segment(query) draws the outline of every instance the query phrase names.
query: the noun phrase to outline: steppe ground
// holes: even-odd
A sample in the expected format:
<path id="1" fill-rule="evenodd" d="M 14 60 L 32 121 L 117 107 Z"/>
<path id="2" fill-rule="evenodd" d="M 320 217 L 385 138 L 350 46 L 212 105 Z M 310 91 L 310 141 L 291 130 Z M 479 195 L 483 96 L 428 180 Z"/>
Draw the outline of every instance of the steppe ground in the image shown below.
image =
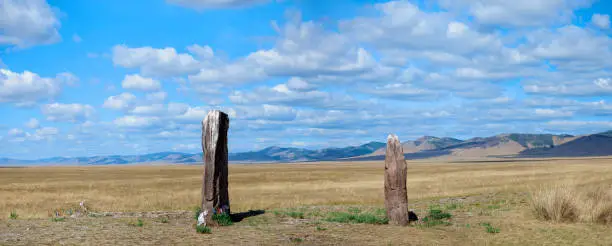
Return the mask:
<path id="1" fill-rule="evenodd" d="M 0 245 L 231 245 L 514 245 L 612 245 L 612 226 L 578 223 L 567 224 L 544 222 L 535 219 L 529 208 L 529 192 L 539 187 L 563 183 L 581 186 L 612 186 L 612 158 L 595 159 L 537 160 L 509 162 L 472 162 L 465 163 L 408 161 L 408 193 L 410 206 L 422 219 L 433 205 L 452 214 L 452 218 L 440 225 L 426 226 L 421 222 L 405 227 L 385 225 L 330 222 L 334 210 L 355 213 L 362 211 L 380 211 L 383 206 L 383 182 L 384 164 L 380 162 L 334 162 L 299 164 L 230 165 L 230 196 L 232 211 L 265 210 L 263 214 L 248 217 L 230 226 L 212 228 L 212 234 L 197 234 L 194 228 L 193 208 L 200 202 L 203 165 L 174 165 L 0 168 Z M 50 219 L 53 211 L 79 207 L 79 202 L 84 200 L 93 215 L 56 221 Z M 10 220 L 11 212 L 18 217 Z"/>

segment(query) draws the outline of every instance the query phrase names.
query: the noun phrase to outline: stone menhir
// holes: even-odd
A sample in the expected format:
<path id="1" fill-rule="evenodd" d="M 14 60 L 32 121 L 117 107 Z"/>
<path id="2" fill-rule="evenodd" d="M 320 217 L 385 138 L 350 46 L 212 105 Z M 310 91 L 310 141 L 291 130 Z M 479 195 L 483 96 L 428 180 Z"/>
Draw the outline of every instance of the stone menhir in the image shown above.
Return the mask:
<path id="1" fill-rule="evenodd" d="M 202 196 L 202 208 L 207 224 L 213 225 L 212 215 L 219 213 L 225 213 L 230 214 L 230 209 L 228 187 L 228 140 L 227 135 L 229 127 L 229 118 L 227 114 L 218 110 L 211 110 L 202 122 L 202 147 L 204 154 L 203 158 L 205 165 L 203 177 Z"/>
<path id="2" fill-rule="evenodd" d="M 409 223 L 407 190 L 406 186 L 407 172 L 407 165 L 405 161 L 402 146 L 397 136 L 393 134 L 390 134 L 387 139 L 387 143 L 385 159 L 385 175 L 384 186 L 385 206 L 387 211 L 387 215 L 390 224 L 404 226 Z"/>

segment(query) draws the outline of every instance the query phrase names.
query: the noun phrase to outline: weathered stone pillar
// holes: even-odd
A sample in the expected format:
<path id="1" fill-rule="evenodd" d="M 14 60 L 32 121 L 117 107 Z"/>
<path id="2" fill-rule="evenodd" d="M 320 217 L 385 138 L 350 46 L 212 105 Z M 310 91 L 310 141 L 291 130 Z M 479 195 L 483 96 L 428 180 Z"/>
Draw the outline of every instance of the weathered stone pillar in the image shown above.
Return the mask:
<path id="1" fill-rule="evenodd" d="M 384 184 L 385 206 L 387 211 L 387 215 L 390 224 L 404 226 L 408 224 L 408 203 L 406 183 L 407 177 L 407 165 L 405 161 L 402 146 L 397 136 L 393 134 L 389 134 L 387 142 L 385 161 L 385 177 Z"/>
<path id="2" fill-rule="evenodd" d="M 217 213 L 230 213 L 230 209 L 228 187 L 228 145 L 227 134 L 229 127 L 229 118 L 227 114 L 217 110 L 211 110 L 202 122 L 202 147 L 204 154 L 203 158 L 205 165 L 203 177 L 202 196 L 202 210 L 204 214 L 206 224 L 213 225 L 212 216 Z"/>

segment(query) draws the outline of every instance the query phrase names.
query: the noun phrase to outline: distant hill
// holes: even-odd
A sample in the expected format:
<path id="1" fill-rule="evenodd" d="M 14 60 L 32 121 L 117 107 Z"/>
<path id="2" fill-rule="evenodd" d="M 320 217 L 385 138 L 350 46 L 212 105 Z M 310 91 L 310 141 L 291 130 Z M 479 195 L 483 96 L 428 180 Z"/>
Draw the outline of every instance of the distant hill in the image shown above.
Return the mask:
<path id="1" fill-rule="evenodd" d="M 312 150 L 297 148 L 284 148 L 275 146 L 256 151 L 236 153 L 231 153 L 228 155 L 230 162 L 239 163 L 278 162 L 322 161 L 327 160 L 334 160 L 369 154 L 385 145 L 385 143 L 377 142 L 370 142 L 362 145 L 339 148 L 329 148 L 318 150 Z M 202 162 L 202 153 L 194 154 L 175 152 L 162 152 L 142 155 L 116 155 L 104 156 L 82 157 L 57 157 L 34 160 L 20 160 L 4 158 L 0 158 L 0 165 L 37 165 L 54 164 L 77 165 L 96 165 L 119 164 L 148 163 L 197 163 Z"/>
<path id="2" fill-rule="evenodd" d="M 402 144 L 406 159 L 449 158 L 490 158 L 521 157 L 525 156 L 534 157 L 590 156 L 605 156 L 612 155 L 612 148 L 603 149 L 596 151 L 587 151 L 592 147 L 581 147 L 584 146 L 589 146 L 596 141 L 602 146 L 608 146 L 608 139 L 604 139 L 597 136 L 608 136 L 612 138 L 612 131 L 586 136 L 595 136 L 585 140 L 583 136 L 543 134 L 521 134 L 515 133 L 507 134 L 503 134 L 487 137 L 477 137 L 462 141 L 462 140 L 451 138 L 441 138 L 426 136 L 413 141 L 407 141 Z M 384 147 L 372 153 L 372 154 L 351 158 L 351 160 L 380 160 L 384 159 L 385 149 Z M 571 154 L 563 153 L 550 150 L 553 149 L 560 149 Z M 582 149 L 586 151 L 577 151 Z"/>
<path id="3" fill-rule="evenodd" d="M 584 157 L 605 156 L 612 155 L 612 132 L 605 133 L 589 135 L 580 137 L 569 142 L 556 146 L 545 148 L 528 149 L 523 151 L 518 154 L 518 157 Z"/>
<path id="4" fill-rule="evenodd" d="M 425 136 L 420 138 L 402 143 L 406 159 L 448 158 L 494 158 L 553 157 L 612 156 L 612 130 L 596 134 L 576 136 L 568 135 L 536 134 L 503 134 L 487 137 L 477 137 L 466 140 L 444 137 Z M 330 161 L 339 160 L 384 160 L 386 142 L 370 142 L 362 145 L 337 148 L 328 148 L 316 150 L 273 146 L 256 151 L 229 153 L 229 160 L 233 163 L 290 162 Z M 99 165 L 145 163 L 202 163 L 202 153 L 161 152 L 142 155 L 118 155 L 83 157 L 57 157 L 35 160 L 19 160 L 4 158 L 0 158 L 0 166 L 23 165 Z"/>

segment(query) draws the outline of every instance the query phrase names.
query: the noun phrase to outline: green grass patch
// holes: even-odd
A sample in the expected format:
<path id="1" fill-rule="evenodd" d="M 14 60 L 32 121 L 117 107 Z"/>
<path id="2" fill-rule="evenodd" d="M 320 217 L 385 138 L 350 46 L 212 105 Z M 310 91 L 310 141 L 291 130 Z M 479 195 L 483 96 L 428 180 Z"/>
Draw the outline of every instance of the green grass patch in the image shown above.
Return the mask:
<path id="1" fill-rule="evenodd" d="M 131 226 L 143 227 L 144 225 L 144 221 L 140 218 L 138 218 L 136 222 L 130 221 L 132 222 L 127 223 Z"/>
<path id="2" fill-rule="evenodd" d="M 304 241 L 303 239 L 298 237 L 294 238 L 293 237 L 289 239 L 291 240 L 291 241 L 295 243 L 300 243 Z"/>
<path id="3" fill-rule="evenodd" d="M 16 220 L 18 217 L 18 215 L 16 211 L 11 211 L 9 217 L 11 219 Z"/>
<path id="4" fill-rule="evenodd" d="M 197 225 L 196 228 L 196 232 L 203 234 L 210 234 L 211 232 L 211 228 L 207 226 L 203 225 Z"/>
<path id="5" fill-rule="evenodd" d="M 52 217 L 50 220 L 53 222 L 62 222 L 66 219 L 63 217 Z"/>
<path id="6" fill-rule="evenodd" d="M 319 231 L 324 231 L 328 229 L 320 226 L 316 226 L 316 230 Z"/>
<path id="7" fill-rule="evenodd" d="M 445 207 L 446 210 L 454 210 L 460 208 L 464 207 L 463 206 L 462 204 L 454 203 L 449 203 L 451 204 L 446 204 Z"/>
<path id="8" fill-rule="evenodd" d="M 198 220 L 198 218 L 200 214 L 202 211 L 203 210 L 199 207 L 194 207 L 193 209 L 194 215 L 194 219 L 197 220 Z"/>
<path id="9" fill-rule="evenodd" d="M 166 217 L 162 217 L 160 220 L 161 223 L 169 223 L 169 219 Z"/>
<path id="10" fill-rule="evenodd" d="M 220 213 L 216 214 L 213 214 L 212 219 L 212 220 L 216 222 L 221 226 L 229 226 L 233 224 L 233 221 L 228 213 Z"/>
<path id="11" fill-rule="evenodd" d="M 486 232 L 494 234 L 499 233 L 500 233 L 500 229 L 498 228 L 493 227 L 490 223 L 486 222 L 480 223 L 480 225 L 484 227 L 485 227 Z"/>
<path id="12" fill-rule="evenodd" d="M 329 212 L 325 220 L 329 222 L 346 223 L 354 223 L 377 224 L 388 224 L 388 220 L 386 217 L 374 214 L 375 213 L 365 212 L 356 213 L 348 212 Z"/>
<path id="13" fill-rule="evenodd" d="M 440 225 L 451 225 L 450 221 L 448 221 L 452 218 L 451 214 L 440 209 L 430 208 L 428 215 L 424 217 L 421 221 L 423 222 L 420 226 L 427 227 L 432 227 Z"/>
<path id="14" fill-rule="evenodd" d="M 274 214 L 277 216 L 291 217 L 292 218 L 299 219 L 303 219 L 306 217 L 306 213 L 303 211 L 292 210 L 294 209 L 290 210 L 284 210 L 286 211 L 280 210 L 274 210 Z M 308 214 L 311 216 L 319 217 L 321 214 L 320 210 L 315 210 Z"/>

